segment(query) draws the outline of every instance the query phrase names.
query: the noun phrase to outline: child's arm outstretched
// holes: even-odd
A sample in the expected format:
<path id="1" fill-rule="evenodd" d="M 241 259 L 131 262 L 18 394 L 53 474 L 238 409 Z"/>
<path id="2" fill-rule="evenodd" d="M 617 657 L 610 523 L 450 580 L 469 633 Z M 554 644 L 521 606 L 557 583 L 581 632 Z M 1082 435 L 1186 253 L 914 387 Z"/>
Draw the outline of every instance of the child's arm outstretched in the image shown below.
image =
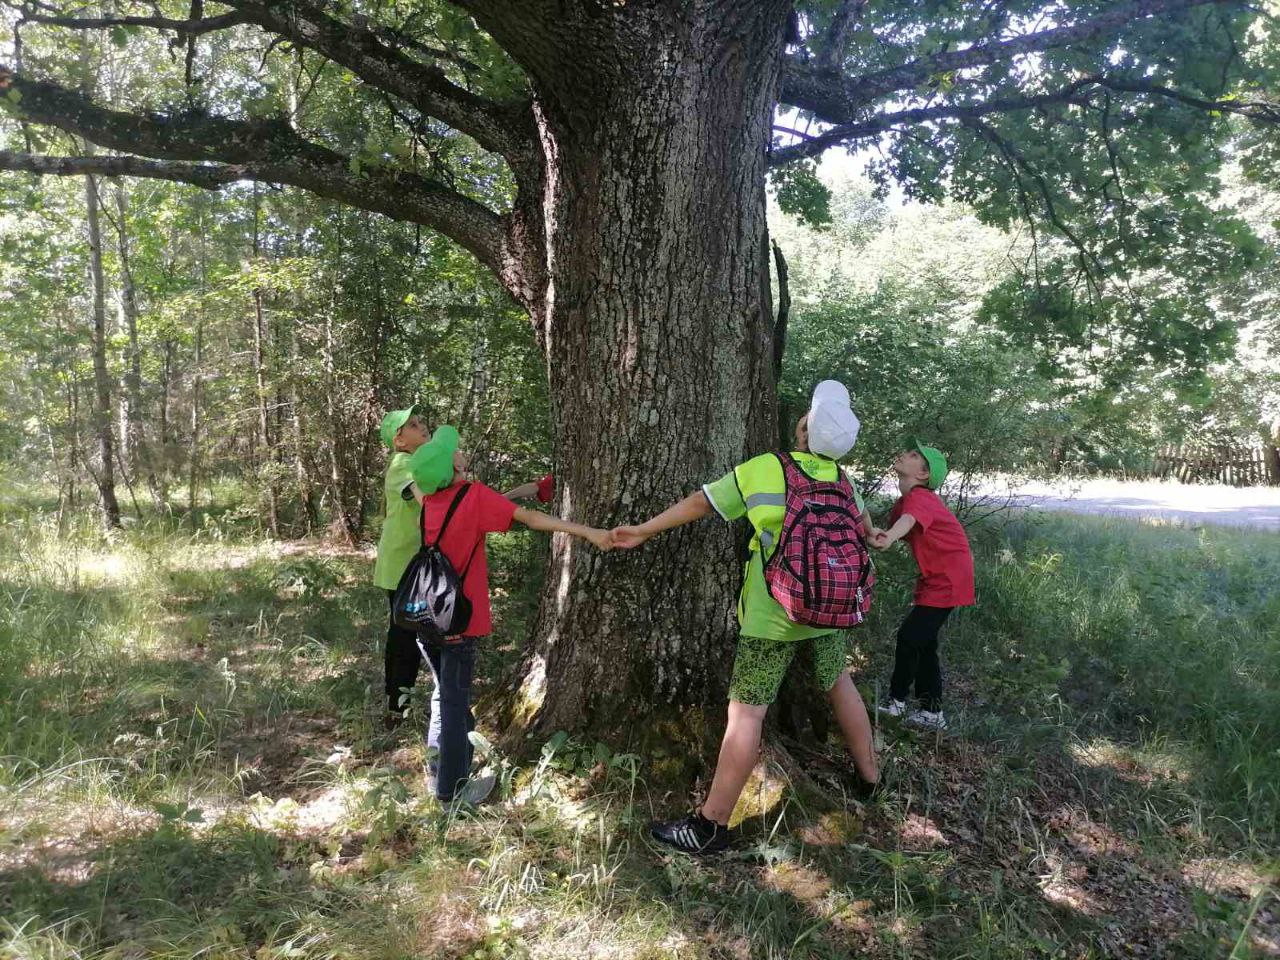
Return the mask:
<path id="1" fill-rule="evenodd" d="M 515 501 L 530 499 L 537 496 L 539 483 L 536 481 L 532 481 L 515 487 L 503 494 L 507 499 Z"/>
<path id="2" fill-rule="evenodd" d="M 886 530 L 879 531 L 879 535 L 873 538 L 872 545 L 882 550 L 887 548 L 910 532 L 917 520 L 910 514 L 904 512 L 893 525 Z"/>
<path id="3" fill-rule="evenodd" d="M 864 506 L 858 516 L 859 527 L 867 540 L 870 541 L 880 532 L 874 525 L 870 511 Z"/>
<path id="4" fill-rule="evenodd" d="M 612 531 L 613 545 L 618 548 L 629 549 L 637 547 L 653 536 L 670 529 L 690 523 L 708 515 L 712 508 L 706 494 L 701 491 L 697 491 L 646 522 L 636 526 L 619 526 Z"/>
<path id="5" fill-rule="evenodd" d="M 521 507 L 516 509 L 511 518 L 533 530 L 552 532 L 562 532 L 585 539 L 602 551 L 608 552 L 614 546 L 611 531 L 585 526 L 528 508 Z"/>

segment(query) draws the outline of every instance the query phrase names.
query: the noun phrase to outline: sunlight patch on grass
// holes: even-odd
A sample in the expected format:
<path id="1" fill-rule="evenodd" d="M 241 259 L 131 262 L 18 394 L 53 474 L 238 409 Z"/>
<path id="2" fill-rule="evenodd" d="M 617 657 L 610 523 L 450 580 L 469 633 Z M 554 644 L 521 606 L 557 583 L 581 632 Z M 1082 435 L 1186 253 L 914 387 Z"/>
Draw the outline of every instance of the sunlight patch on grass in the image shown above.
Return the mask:
<path id="1" fill-rule="evenodd" d="M 1105 769 L 1124 779 L 1138 783 L 1149 783 L 1157 779 L 1185 781 L 1192 775 L 1191 760 L 1173 750 L 1145 749 L 1123 745 L 1107 738 L 1094 738 L 1070 744 L 1067 749 L 1070 756 L 1082 765 L 1095 769 Z"/>

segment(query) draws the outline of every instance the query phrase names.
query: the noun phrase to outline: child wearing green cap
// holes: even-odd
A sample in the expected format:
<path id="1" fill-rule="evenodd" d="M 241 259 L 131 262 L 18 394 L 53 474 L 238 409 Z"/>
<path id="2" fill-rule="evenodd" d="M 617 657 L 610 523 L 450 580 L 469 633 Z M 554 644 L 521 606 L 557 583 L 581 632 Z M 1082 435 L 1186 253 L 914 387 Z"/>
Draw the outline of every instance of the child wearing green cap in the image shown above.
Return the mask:
<path id="1" fill-rule="evenodd" d="M 411 456 L 427 442 L 427 430 L 411 407 L 387 413 L 381 422 L 380 437 L 391 452 L 384 481 L 385 512 L 374 571 L 374 584 L 384 590 L 390 603 L 404 571 L 420 544 L 420 506 L 409 492 L 412 483 Z M 414 632 L 395 625 L 394 618 L 389 618 L 384 654 L 384 685 L 387 702 L 386 727 L 392 728 L 403 720 L 409 691 L 415 686 L 422 659 Z"/>
<path id="2" fill-rule="evenodd" d="M 612 548 L 611 533 L 571 522 L 518 505 L 486 485 L 467 479 L 467 457 L 458 447 L 458 432 L 451 426 L 441 426 L 409 458 L 408 467 L 413 481 L 408 493 L 421 503 L 421 537 L 440 548 L 462 581 L 462 592 L 472 605 L 469 623 L 460 635 L 441 641 L 422 639 L 422 649 L 436 681 L 426 747 L 435 757 L 434 766 L 428 769 L 428 786 L 443 803 L 458 798 L 477 804 L 492 789 L 494 777 L 469 778 L 473 751 L 468 736 L 474 725 L 470 697 L 477 641 L 493 631 L 485 542 L 487 534 L 507 532 L 515 522 L 534 530 L 564 533 L 587 540 L 603 552 Z"/>
<path id="3" fill-rule="evenodd" d="M 947 728 L 942 709 L 942 677 L 938 653 L 938 632 L 954 608 L 975 603 L 973 560 L 965 530 L 937 493 L 947 474 L 947 462 L 940 451 L 917 442 L 894 460 L 893 467 L 901 494 L 889 514 L 887 529 L 873 532 L 870 545 L 884 550 L 902 538 L 909 543 L 920 571 L 914 595 L 914 605 L 899 628 L 888 705 L 880 709 L 891 716 L 904 717 L 913 724 L 939 730 Z M 907 702 L 913 687 L 921 708 L 910 712 Z"/>

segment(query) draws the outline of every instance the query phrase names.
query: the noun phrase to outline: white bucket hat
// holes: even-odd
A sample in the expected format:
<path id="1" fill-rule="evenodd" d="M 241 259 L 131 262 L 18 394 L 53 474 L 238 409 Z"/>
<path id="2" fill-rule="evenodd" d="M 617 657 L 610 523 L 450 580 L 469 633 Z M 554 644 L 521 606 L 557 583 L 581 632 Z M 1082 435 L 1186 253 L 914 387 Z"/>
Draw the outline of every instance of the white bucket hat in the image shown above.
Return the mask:
<path id="1" fill-rule="evenodd" d="M 847 454 L 855 445 L 860 428 L 860 421 L 851 409 L 849 392 L 843 384 L 834 380 L 826 380 L 817 384 L 813 393 L 807 424 L 810 452 L 837 460 Z"/>

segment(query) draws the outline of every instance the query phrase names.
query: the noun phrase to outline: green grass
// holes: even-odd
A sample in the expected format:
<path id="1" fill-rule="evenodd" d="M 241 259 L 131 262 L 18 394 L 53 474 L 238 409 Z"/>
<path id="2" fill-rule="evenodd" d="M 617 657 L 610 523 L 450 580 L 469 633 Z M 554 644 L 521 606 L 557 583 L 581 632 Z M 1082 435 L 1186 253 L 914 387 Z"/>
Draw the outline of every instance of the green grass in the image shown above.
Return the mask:
<path id="1" fill-rule="evenodd" d="M 46 514 L 10 504 L 0 520 L 0 957 L 620 957 L 1100 957 L 1132 953 L 1192 958 L 1272 956 L 1280 947 L 1280 909 L 1273 893 L 1280 850 L 1280 540 L 1276 536 L 1047 516 L 987 525 L 976 534 L 981 606 L 954 617 L 944 641 L 954 735 L 925 738 L 896 726 L 881 729 L 889 790 L 872 806 L 841 801 L 849 770 L 836 743 L 786 743 L 807 778 L 795 788 L 772 761 L 764 777 L 778 801 L 753 809 L 734 855 L 709 865 L 653 850 L 643 828 L 650 817 L 682 808 L 689 784 L 660 783 L 644 759 L 558 737 L 535 763 L 499 761 L 507 797 L 471 815 L 441 810 L 421 794 L 421 749 L 413 732 L 385 735 L 377 724 L 385 599 L 367 584 L 371 560 L 360 552 L 258 541 L 229 513 L 212 512 L 197 532 L 144 524 L 108 545 L 84 522 L 60 533 Z M 536 538 L 516 535 L 496 540 L 497 631 L 479 672 L 491 686 L 516 652 L 534 610 L 540 557 Z M 901 553 L 884 558 L 873 621 L 856 638 L 852 660 L 866 696 L 876 697 L 891 661 L 893 632 L 910 596 L 911 564 Z"/>

